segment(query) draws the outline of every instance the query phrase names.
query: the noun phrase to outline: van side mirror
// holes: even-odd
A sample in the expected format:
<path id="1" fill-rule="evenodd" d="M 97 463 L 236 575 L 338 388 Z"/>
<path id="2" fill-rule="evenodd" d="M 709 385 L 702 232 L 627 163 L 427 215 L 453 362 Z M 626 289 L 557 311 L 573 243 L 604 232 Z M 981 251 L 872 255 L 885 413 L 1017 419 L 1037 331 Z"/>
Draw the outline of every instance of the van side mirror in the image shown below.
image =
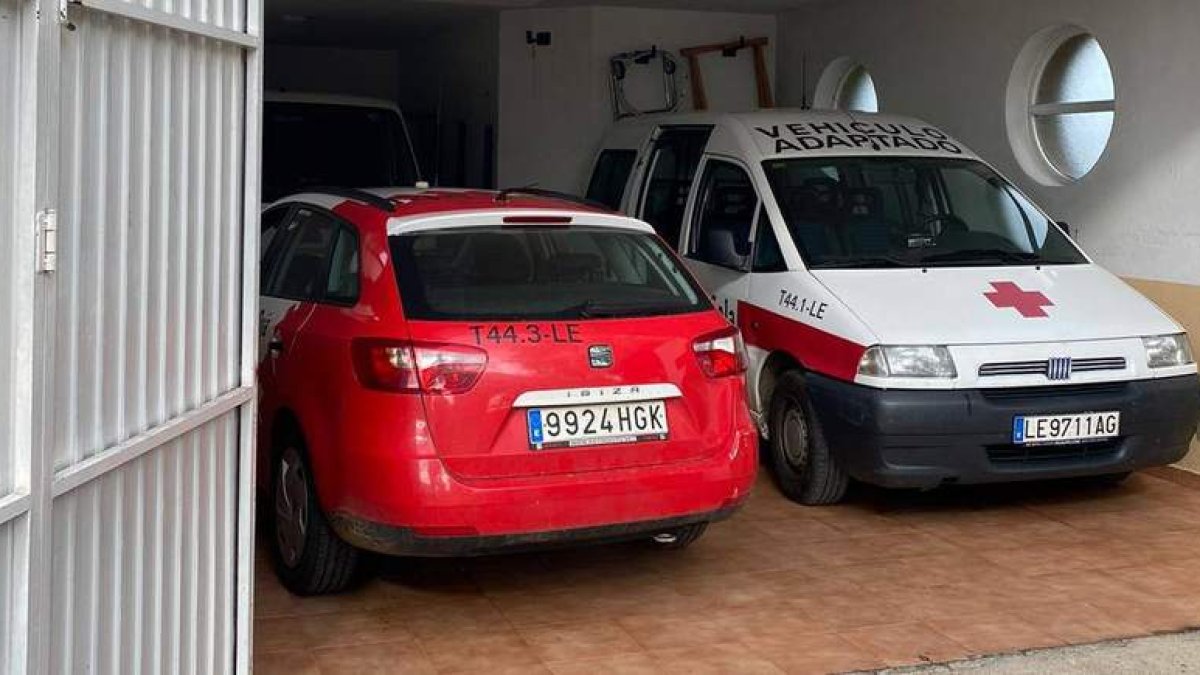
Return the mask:
<path id="1" fill-rule="evenodd" d="M 1061 230 L 1070 237 L 1073 235 L 1070 225 L 1065 221 L 1058 221 L 1056 223 Z"/>

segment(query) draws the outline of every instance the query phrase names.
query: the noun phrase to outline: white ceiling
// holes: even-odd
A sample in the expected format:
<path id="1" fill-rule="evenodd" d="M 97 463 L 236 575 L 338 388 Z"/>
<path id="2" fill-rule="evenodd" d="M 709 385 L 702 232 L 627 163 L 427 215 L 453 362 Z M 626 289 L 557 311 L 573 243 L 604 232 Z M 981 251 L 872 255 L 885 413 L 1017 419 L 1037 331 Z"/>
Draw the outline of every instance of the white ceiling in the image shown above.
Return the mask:
<path id="1" fill-rule="evenodd" d="M 364 47 L 385 47 L 437 30 L 455 22 L 491 15 L 502 9 L 572 6 L 596 4 L 710 11 L 734 11 L 752 13 L 774 13 L 792 8 L 813 0 L 337 0 L 266 0 L 266 36 L 269 41 L 298 44 L 354 44 Z"/>

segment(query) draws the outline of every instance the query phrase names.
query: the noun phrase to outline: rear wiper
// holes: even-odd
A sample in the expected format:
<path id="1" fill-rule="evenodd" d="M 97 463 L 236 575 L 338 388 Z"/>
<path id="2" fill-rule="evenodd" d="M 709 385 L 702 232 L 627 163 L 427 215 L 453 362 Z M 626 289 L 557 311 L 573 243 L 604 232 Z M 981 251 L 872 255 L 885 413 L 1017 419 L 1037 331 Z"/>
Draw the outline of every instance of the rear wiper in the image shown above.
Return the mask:
<path id="1" fill-rule="evenodd" d="M 990 249 L 964 249 L 933 254 L 921 258 L 920 263 L 925 264 L 944 262 L 964 262 L 977 261 L 981 262 L 991 260 L 1006 262 L 1026 263 L 1043 262 L 1040 255 L 1021 251 L 994 248 Z"/>
<path id="2" fill-rule="evenodd" d="M 642 314 L 651 314 L 668 311 L 674 308 L 666 307 L 660 302 L 651 303 L 619 302 L 590 300 L 578 305 L 565 309 L 563 313 L 569 315 L 576 315 L 582 318 L 608 318 L 621 317 Z"/>
<path id="3" fill-rule="evenodd" d="M 880 267 L 905 268 L 915 266 L 909 261 L 895 257 L 883 256 L 863 256 L 865 257 L 847 258 L 822 262 L 813 265 L 812 269 L 836 269 L 862 267 Z"/>

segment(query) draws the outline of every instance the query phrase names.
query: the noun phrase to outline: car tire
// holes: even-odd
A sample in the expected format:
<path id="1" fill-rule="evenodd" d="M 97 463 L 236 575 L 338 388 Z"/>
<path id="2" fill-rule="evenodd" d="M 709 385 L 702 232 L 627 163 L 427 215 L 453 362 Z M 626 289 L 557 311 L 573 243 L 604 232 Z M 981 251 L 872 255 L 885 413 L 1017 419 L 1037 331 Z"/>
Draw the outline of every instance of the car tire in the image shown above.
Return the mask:
<path id="1" fill-rule="evenodd" d="M 768 449 L 773 476 L 780 490 L 791 500 L 806 505 L 824 505 L 836 503 L 843 499 L 849 485 L 849 478 L 832 456 L 826 443 L 822 428 L 809 398 L 804 377 L 799 371 L 790 371 L 781 376 L 772 397 L 769 420 L 770 438 Z"/>
<path id="2" fill-rule="evenodd" d="M 318 502 L 303 438 L 298 432 L 289 431 L 280 439 L 273 455 L 270 493 L 270 537 L 273 562 L 277 575 L 288 590 L 297 595 L 306 596 L 335 593 L 345 590 L 355 580 L 361 554 L 358 550 L 343 541 L 333 532 Z"/>
<path id="3" fill-rule="evenodd" d="M 693 544 L 704 534 L 708 527 L 708 522 L 703 522 L 677 528 L 654 535 L 650 540 L 651 544 L 659 550 L 682 550 Z"/>

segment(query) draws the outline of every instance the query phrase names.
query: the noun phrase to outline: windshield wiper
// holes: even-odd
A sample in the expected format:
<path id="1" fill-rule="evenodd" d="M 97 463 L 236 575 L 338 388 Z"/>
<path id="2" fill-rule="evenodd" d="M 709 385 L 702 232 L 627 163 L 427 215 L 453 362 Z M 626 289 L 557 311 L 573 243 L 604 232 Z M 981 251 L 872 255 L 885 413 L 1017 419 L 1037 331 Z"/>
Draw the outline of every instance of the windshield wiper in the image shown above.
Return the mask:
<path id="1" fill-rule="evenodd" d="M 977 262 L 996 261 L 1010 263 L 1046 263 L 1039 254 L 995 248 L 985 249 L 963 249 L 924 256 L 919 262 L 923 265 L 944 262 Z"/>
<path id="2" fill-rule="evenodd" d="M 863 256 L 859 257 L 837 259 L 814 264 L 811 268 L 816 270 L 825 269 L 838 269 L 866 267 L 910 268 L 914 266 L 912 262 L 899 258 L 887 256 Z"/>

